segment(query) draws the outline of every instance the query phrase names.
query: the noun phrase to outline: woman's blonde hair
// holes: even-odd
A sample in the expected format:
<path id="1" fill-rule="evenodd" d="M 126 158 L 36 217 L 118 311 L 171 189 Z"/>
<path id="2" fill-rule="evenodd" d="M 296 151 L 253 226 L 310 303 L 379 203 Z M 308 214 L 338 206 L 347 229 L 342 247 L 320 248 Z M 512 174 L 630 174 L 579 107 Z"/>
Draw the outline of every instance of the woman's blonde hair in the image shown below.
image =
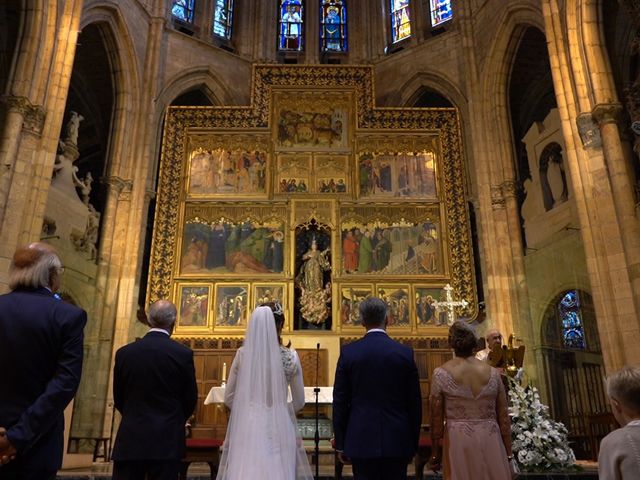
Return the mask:
<path id="1" fill-rule="evenodd" d="M 619 401 L 621 404 L 635 412 L 640 413 L 640 366 L 626 366 L 606 378 L 607 395 Z"/>
<path id="2" fill-rule="evenodd" d="M 12 260 L 9 271 L 9 287 L 13 290 L 20 288 L 34 288 L 51 287 L 53 277 L 62 267 L 61 261 L 54 249 L 48 245 L 36 242 L 24 247 L 18 248 L 15 253 Z"/>

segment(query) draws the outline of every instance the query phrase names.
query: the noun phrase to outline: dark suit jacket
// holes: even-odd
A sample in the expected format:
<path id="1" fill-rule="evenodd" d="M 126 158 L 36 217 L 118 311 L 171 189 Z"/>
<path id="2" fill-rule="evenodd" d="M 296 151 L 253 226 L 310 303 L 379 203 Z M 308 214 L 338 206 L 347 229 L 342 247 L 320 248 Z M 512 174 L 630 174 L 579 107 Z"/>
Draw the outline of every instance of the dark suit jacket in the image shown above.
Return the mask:
<path id="1" fill-rule="evenodd" d="M 149 332 L 142 339 L 121 348 L 116 352 L 115 361 L 113 390 L 115 406 L 121 414 L 122 418 L 114 446 L 113 457 L 114 461 L 133 460 L 179 460 L 183 457 L 185 448 L 185 423 L 195 409 L 197 398 L 193 353 L 190 349 L 170 339 L 168 335 L 161 332 Z"/>
<path id="2" fill-rule="evenodd" d="M 83 355 L 83 331 L 87 318 L 84 311 L 68 303 L 56 299 L 48 289 L 22 289 L 0 296 L 0 426 L 6 427 L 9 440 L 17 449 L 21 464 L 46 470 L 56 470 L 61 467 L 63 448 L 64 410 L 76 393 L 81 376 Z"/>
<path id="3" fill-rule="evenodd" d="M 348 457 L 361 459 L 374 458 L 411 458 L 417 451 L 421 421 L 421 398 L 419 380 L 412 349 L 393 340 L 384 332 L 370 332 L 358 341 L 343 347 L 337 366 L 333 395 L 333 421 L 336 449 L 344 452 Z"/>

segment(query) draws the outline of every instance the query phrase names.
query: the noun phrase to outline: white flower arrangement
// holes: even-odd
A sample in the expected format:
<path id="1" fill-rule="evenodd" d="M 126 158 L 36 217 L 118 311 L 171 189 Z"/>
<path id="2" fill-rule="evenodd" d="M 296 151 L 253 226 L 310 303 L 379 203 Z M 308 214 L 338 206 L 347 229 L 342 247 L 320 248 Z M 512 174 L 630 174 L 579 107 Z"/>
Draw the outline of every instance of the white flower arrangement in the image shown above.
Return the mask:
<path id="1" fill-rule="evenodd" d="M 568 433 L 564 424 L 554 421 L 549 415 L 547 406 L 541 403 L 538 390 L 531 386 L 524 388 L 512 380 L 509 387 L 509 413 L 512 424 L 512 447 L 515 459 L 521 471 L 530 472 L 560 471 L 575 468 L 575 455 L 568 442 Z"/>

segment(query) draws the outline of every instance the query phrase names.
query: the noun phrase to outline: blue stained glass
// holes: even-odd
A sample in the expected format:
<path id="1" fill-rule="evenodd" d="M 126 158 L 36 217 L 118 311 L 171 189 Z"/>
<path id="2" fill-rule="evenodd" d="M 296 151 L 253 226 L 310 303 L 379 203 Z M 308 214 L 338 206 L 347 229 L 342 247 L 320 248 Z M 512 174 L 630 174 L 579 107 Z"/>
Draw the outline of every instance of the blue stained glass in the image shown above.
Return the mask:
<path id="1" fill-rule="evenodd" d="M 390 0 L 391 26 L 392 38 L 392 42 L 395 43 L 411 36 L 411 26 L 409 6 L 409 0 Z"/>
<path id="2" fill-rule="evenodd" d="M 430 0 L 431 19 L 431 23 L 433 27 L 437 26 L 453 18 L 453 13 L 451 4 L 451 0 Z"/>
<path id="3" fill-rule="evenodd" d="M 585 349 L 586 345 L 581 317 L 580 302 L 578 292 L 574 290 L 568 292 L 563 296 L 558 305 L 558 311 L 562 324 L 562 332 L 564 345 L 566 348 L 579 349 Z"/>
<path id="4" fill-rule="evenodd" d="M 346 14 L 346 6 L 344 1 L 339 0 L 321 1 L 321 50 L 325 52 L 343 52 L 347 51 Z"/>
<path id="5" fill-rule="evenodd" d="M 302 51 L 303 47 L 304 31 L 303 26 L 303 0 L 281 0 L 279 14 L 279 49 L 287 51 Z"/>
<path id="6" fill-rule="evenodd" d="M 216 0 L 213 17 L 213 34 L 226 39 L 230 39 L 232 31 L 233 7 L 233 0 Z"/>
<path id="7" fill-rule="evenodd" d="M 174 0 L 172 6 L 171 12 L 174 17 L 185 22 L 193 23 L 194 10 L 194 6 L 195 0 Z"/>

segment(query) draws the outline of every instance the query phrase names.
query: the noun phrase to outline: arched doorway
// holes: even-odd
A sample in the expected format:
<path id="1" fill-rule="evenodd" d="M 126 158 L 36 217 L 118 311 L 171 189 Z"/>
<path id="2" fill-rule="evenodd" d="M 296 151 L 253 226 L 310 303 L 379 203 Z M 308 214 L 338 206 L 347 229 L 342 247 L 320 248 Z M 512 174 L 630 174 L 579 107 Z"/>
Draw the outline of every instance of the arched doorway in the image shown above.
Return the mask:
<path id="1" fill-rule="evenodd" d="M 608 426 L 611 422 L 609 406 L 604 387 L 603 381 L 605 374 L 592 297 L 588 292 L 572 289 L 559 292 L 547 306 L 541 326 L 542 353 L 552 416 L 565 424 L 569 431 L 570 440 L 577 458 L 597 458 L 597 443 L 609 430 Z"/>

